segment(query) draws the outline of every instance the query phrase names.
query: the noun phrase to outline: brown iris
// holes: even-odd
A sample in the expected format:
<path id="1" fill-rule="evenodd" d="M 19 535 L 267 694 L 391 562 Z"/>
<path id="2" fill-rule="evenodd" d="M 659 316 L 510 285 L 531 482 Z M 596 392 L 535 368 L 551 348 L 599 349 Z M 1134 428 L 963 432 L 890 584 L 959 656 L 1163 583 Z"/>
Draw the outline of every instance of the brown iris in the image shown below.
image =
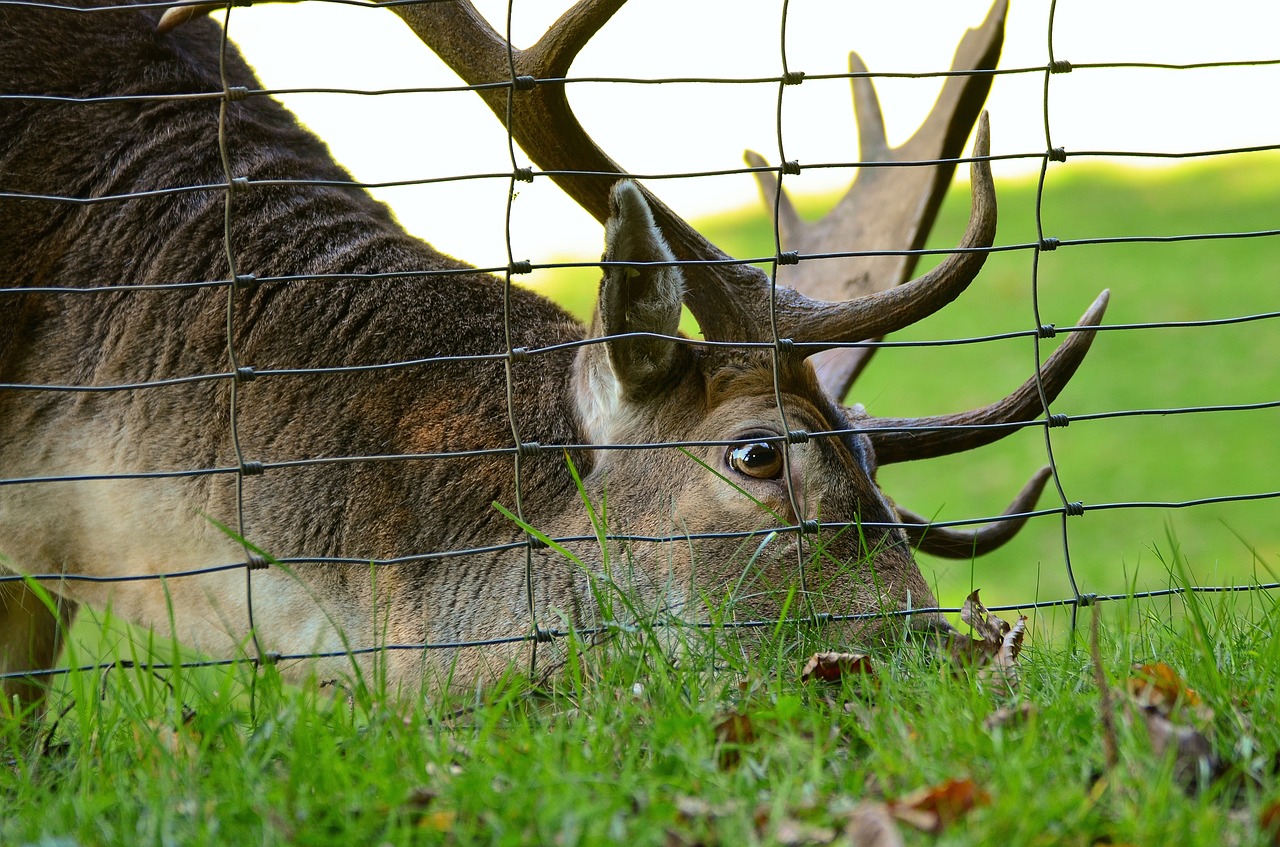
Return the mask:
<path id="1" fill-rule="evenodd" d="M 760 479 L 775 479 L 780 476 L 783 466 L 782 452 L 773 444 L 766 441 L 730 447 L 726 454 L 726 460 L 733 469 L 745 475 Z"/>

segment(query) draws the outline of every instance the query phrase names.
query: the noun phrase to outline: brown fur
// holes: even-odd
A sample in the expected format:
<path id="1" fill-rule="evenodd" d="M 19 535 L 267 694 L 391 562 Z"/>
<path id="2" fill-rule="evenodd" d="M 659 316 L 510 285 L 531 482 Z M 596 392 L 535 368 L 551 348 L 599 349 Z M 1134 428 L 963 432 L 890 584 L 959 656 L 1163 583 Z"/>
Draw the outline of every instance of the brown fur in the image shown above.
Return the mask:
<path id="1" fill-rule="evenodd" d="M 107 292 L 119 285 L 225 279 L 224 192 L 218 189 L 89 205 L 0 197 L 0 309 L 0 383 L 105 385 L 228 371 L 225 287 Z M 235 347 L 241 364 L 259 369 L 324 367 L 505 351 L 502 281 L 473 272 L 420 275 L 466 268 L 401 231 L 386 208 L 355 189 L 310 186 L 258 187 L 234 195 L 232 234 L 238 271 L 264 277 L 301 274 L 412 273 L 384 278 L 264 283 L 235 295 Z M 380 559 L 519 541 L 525 535 L 490 504 L 515 505 L 514 463 L 510 454 L 300 466 L 244 479 L 247 540 L 276 556 Z M 658 340 L 617 340 L 572 351 L 529 356 L 511 364 L 520 438 L 545 444 L 726 440 L 781 432 L 770 353 L 710 351 Z M 246 459 L 269 463 L 323 457 L 454 452 L 512 446 L 504 363 L 448 361 L 372 373 L 261 377 L 239 387 L 238 432 Z M 260 644 L 283 653 L 521 635 L 529 631 L 523 549 L 382 566 L 302 564 L 253 572 L 253 612 Z M 0 484 L 0 553 L 9 567 L 30 574 L 155 574 L 244 561 L 244 549 L 215 524 L 236 525 L 234 476 L 217 474 L 190 478 Z M 0 178 L 4 192 L 89 197 L 225 181 L 217 149 L 218 103 L 209 101 L 146 101 L 78 104 L 11 100 L 0 111 Z M 0 389 L 0 479 L 233 467 L 229 381 L 219 380 L 99 394 Z M 217 91 L 219 30 L 207 19 L 155 36 L 156 12 L 131 10 L 87 15 L 0 6 L 0 86 L 4 91 L 79 96 Z M 665 536 L 764 527 L 796 520 L 785 480 L 748 478 L 726 466 L 725 447 L 696 447 L 688 452 L 733 481 L 726 484 L 679 450 L 575 451 L 571 457 L 594 503 L 607 496 L 611 532 Z M 759 538 L 611 546 L 643 604 L 699 618 L 702 595 L 718 602 L 737 590 L 739 617 L 773 615 L 797 576 L 794 536 L 771 543 L 752 574 L 739 573 Z M 76 604 L 106 607 L 144 627 L 169 632 L 194 648 L 225 656 L 245 647 L 249 613 L 242 569 L 202 576 L 114 583 L 44 581 L 68 615 Z M 818 611 L 847 612 L 934 604 L 900 531 L 831 532 L 808 585 Z M 897 517 L 872 480 L 873 461 L 865 438 L 815 439 L 790 448 L 790 479 L 805 518 L 890 522 Z M 274 101 L 254 96 L 227 107 L 232 171 L 251 178 L 348 180 L 319 142 Z M 673 331 L 682 293 L 678 272 L 607 273 L 594 332 Z M 549 450 L 521 462 L 522 501 L 528 521 L 551 536 L 590 535 L 591 527 L 561 451 Z M 20 583 L 7 582 L 0 598 L 0 672 L 41 668 L 54 660 L 58 622 Z M 535 552 L 534 601 L 544 626 L 588 625 L 596 619 L 585 574 L 550 549 Z M 528 648 L 390 652 L 385 659 L 395 683 L 413 690 L 448 673 L 465 682 L 495 672 Z M 534 348 L 578 340 L 587 332 L 556 305 L 518 288 L 511 294 L 512 345 Z M 807 363 L 783 361 L 781 384 L 789 427 L 813 431 L 846 428 L 845 413 L 822 393 Z M 610 223 L 609 259 L 662 260 L 666 245 L 630 194 L 631 209 Z M 260 87 L 233 48 L 227 65 L 231 84 Z M 15 291 L 36 286 L 96 287 L 105 291 L 53 295 Z M 323 675 L 344 673 L 349 659 L 300 665 Z M 570 547 L 595 569 L 602 559 L 594 543 Z M 29 701 L 33 689 L 12 679 L 5 693 Z M 778 514 L 772 518 L 735 485 Z"/>

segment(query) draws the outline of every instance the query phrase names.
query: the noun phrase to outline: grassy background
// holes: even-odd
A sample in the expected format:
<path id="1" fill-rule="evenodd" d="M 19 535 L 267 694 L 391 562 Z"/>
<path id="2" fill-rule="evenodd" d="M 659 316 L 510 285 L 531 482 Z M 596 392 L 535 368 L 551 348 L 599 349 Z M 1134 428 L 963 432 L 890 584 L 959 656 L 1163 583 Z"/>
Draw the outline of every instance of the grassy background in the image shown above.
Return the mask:
<path id="1" fill-rule="evenodd" d="M 1280 490 L 1277 457 L 1280 410 L 1124 418 L 1078 423 L 1052 432 L 1055 459 L 1067 500 L 1095 504 L 1146 501 L 1166 502 Z M 1261 238 L 1173 243 L 1070 246 L 1042 255 L 1038 278 L 1042 321 L 1071 326 L 1103 287 L 1113 291 L 1106 324 L 1219 319 L 1272 311 L 1280 307 L 1280 239 Z M 1280 157 L 1271 152 L 1151 171 L 1072 161 L 1049 170 L 1043 201 L 1044 234 L 1060 240 L 1237 232 L 1280 229 Z M 1132 330 L 1100 334 L 1080 371 L 1052 408 L 1066 414 L 1280 401 L 1280 340 L 1275 319 L 1224 327 Z M 1268 581 L 1280 567 L 1280 500 L 1171 509 L 1150 508 L 1095 511 L 1067 521 L 1071 558 L 1081 592 L 1105 593 L 1164 586 L 1175 542 L 1200 584 Z M 885 416 L 936 414 L 976 407 L 1002 396 L 1030 376 L 1035 358 L 1030 338 L 956 347 L 881 350 L 849 398 Z M 974 453 L 882 469 L 881 483 L 896 501 L 942 521 L 999 514 L 1031 472 L 1047 463 L 1043 429 L 1027 429 Z M 925 561 L 945 605 L 957 605 L 972 587 L 985 587 L 989 603 L 1013 603 L 1070 596 L 1059 516 L 1036 518 L 1007 547 L 974 562 Z M 981 276 L 957 302 L 891 339 L 949 339 L 1034 328 L 1031 251 L 992 254 Z M 771 222 L 760 207 L 695 222 L 701 231 L 733 256 L 757 256 L 772 253 Z M 1000 217 L 997 245 L 1035 242 L 1035 179 L 997 183 Z M 585 317 L 591 310 L 598 274 L 590 269 L 549 273 L 543 290 Z M 957 242 L 969 209 L 966 192 L 959 186 L 947 199 L 928 246 L 943 249 Z M 805 216 L 818 217 L 834 204 L 835 197 L 800 197 L 797 203 Z M 1039 505 L 1050 508 L 1060 503 L 1051 483 Z"/>

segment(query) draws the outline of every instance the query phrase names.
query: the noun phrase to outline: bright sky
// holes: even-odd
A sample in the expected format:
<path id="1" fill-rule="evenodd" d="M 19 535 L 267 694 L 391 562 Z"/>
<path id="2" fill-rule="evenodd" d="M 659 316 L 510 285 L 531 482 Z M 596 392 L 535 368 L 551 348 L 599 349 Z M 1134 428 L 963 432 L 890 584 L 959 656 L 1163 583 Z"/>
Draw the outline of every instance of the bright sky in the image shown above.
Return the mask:
<path id="1" fill-rule="evenodd" d="M 1280 143 L 1280 65 L 1266 67 L 1170 71 L 1135 69 L 1080 70 L 1050 79 L 1052 144 L 1071 150 L 1188 151 Z M 651 173 L 735 168 L 749 146 L 777 163 L 776 85 L 639 85 L 577 84 L 570 95 L 580 120 L 600 145 L 630 172 Z M 475 94 L 363 96 L 303 94 L 282 98 L 361 181 L 373 182 L 511 170 L 505 132 Z M 389 11 L 316 3 L 233 9 L 230 31 L 269 88 L 324 87 L 371 89 L 457 85 L 459 80 Z M 782 0 L 631 0 L 584 50 L 570 72 L 574 76 L 778 76 Z M 1196 62 L 1280 58 L 1280 2 L 1254 0 L 1066 0 L 1058 5 L 1053 29 L 1055 57 L 1073 62 Z M 845 72 L 848 51 L 857 50 L 872 71 L 945 71 L 965 29 L 982 22 L 987 0 L 793 0 L 788 9 L 787 44 L 789 67 L 811 74 Z M 505 265 L 505 179 L 375 191 L 394 207 L 403 225 L 441 249 L 480 266 Z M 848 81 L 809 81 L 786 90 L 783 111 L 785 155 L 803 163 L 858 161 Z M 601 229 L 544 178 L 518 189 L 512 232 L 515 258 L 538 261 L 600 254 Z M 1044 151 L 1041 73 L 997 77 L 990 98 L 994 154 Z M 750 175 L 650 183 L 650 187 L 686 217 L 759 201 Z M 1049 0 L 1012 0 L 1000 68 L 1042 66 L 1047 60 Z M 926 114 L 942 82 L 931 80 L 876 80 L 891 143 L 901 143 Z M 513 28 L 517 46 L 528 46 L 569 4 L 569 0 L 517 0 Z M 848 183 L 851 171 L 817 169 L 786 180 L 795 192 L 826 191 Z M 996 165 L 997 180 L 1039 168 L 1034 160 Z M 506 0 L 479 0 L 476 5 L 501 27 Z"/>

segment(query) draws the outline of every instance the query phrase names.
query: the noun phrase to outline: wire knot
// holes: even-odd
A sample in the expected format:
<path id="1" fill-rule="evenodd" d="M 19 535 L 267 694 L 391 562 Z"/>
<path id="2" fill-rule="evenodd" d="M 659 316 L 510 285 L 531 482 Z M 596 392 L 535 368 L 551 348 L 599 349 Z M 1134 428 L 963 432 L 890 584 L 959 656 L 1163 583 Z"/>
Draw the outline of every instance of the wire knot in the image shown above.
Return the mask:
<path id="1" fill-rule="evenodd" d="M 538 455 L 542 451 L 542 446 L 539 442 L 533 441 L 520 443 L 516 450 L 517 454 L 523 458 L 526 458 Z"/>
<path id="2" fill-rule="evenodd" d="M 513 347 L 509 352 L 508 357 L 512 363 L 518 363 L 524 361 L 529 358 L 530 352 L 528 347 Z"/>
<path id="3" fill-rule="evenodd" d="M 1041 239 L 1038 244 L 1040 251 L 1045 252 L 1051 252 L 1057 249 L 1060 245 L 1060 240 L 1055 237 L 1047 237 Z"/>
<path id="4" fill-rule="evenodd" d="M 810 438 L 810 433 L 804 429 L 788 430 L 786 437 L 789 444 L 804 444 L 809 442 Z"/>
<path id="5" fill-rule="evenodd" d="M 241 474 L 245 476 L 255 476 L 262 475 L 265 471 L 265 465 L 260 461 L 246 461 L 241 463 L 240 469 Z"/>
<path id="6" fill-rule="evenodd" d="M 798 85 L 802 83 L 805 77 L 805 73 L 802 71 L 788 71 L 782 76 L 781 80 L 784 85 Z"/>
<path id="7" fill-rule="evenodd" d="M 517 181 L 531 183 L 534 181 L 534 173 L 532 168 L 528 167 L 522 167 L 514 169 L 513 178 Z"/>
<path id="8" fill-rule="evenodd" d="M 1048 153 L 1048 157 L 1050 161 L 1059 162 L 1065 162 L 1067 158 L 1067 154 L 1064 147 L 1059 146 L 1051 149 Z"/>
<path id="9" fill-rule="evenodd" d="M 1070 425 L 1070 415 L 1058 413 L 1060 414 L 1050 414 L 1047 418 L 1047 425 L 1052 428 L 1059 427 L 1064 428 Z"/>
<path id="10" fill-rule="evenodd" d="M 820 529 L 820 522 L 814 519 L 801 520 L 798 525 L 801 535 L 811 535 L 819 533 Z"/>
<path id="11" fill-rule="evenodd" d="M 793 339 L 788 338 L 779 338 L 775 340 L 775 347 L 779 354 L 784 356 L 792 354 L 795 348 Z"/>
<path id="12" fill-rule="evenodd" d="M 250 292 L 256 288 L 258 280 L 255 274 L 249 273 L 243 274 L 236 274 L 233 280 L 235 286 L 245 291 Z"/>
<path id="13" fill-rule="evenodd" d="M 259 654 L 259 663 L 263 666 L 272 666 L 278 663 L 282 658 L 282 654 L 277 651 L 267 651 Z"/>
<path id="14" fill-rule="evenodd" d="M 1055 60 L 1050 63 L 1049 68 L 1050 72 L 1054 74 L 1063 74 L 1072 72 L 1073 68 L 1071 62 L 1066 60 Z"/>
<path id="15" fill-rule="evenodd" d="M 235 378 L 238 383 L 246 383 L 254 381 L 257 376 L 255 369 L 249 366 L 236 367 L 235 374 Z"/>
<path id="16" fill-rule="evenodd" d="M 1055 324 L 1049 323 L 1040 325 L 1037 329 L 1037 334 L 1039 338 L 1044 339 L 1054 338 L 1056 335 L 1056 328 Z"/>
<path id="17" fill-rule="evenodd" d="M 795 265 L 799 263 L 799 255 L 797 251 L 784 251 L 786 252 L 779 253 L 776 259 L 778 265 Z"/>
<path id="18" fill-rule="evenodd" d="M 518 91 L 526 91 L 533 90 L 536 85 L 536 80 L 533 76 L 527 75 L 518 75 L 513 80 L 513 88 Z"/>
<path id="19" fill-rule="evenodd" d="M 528 274 L 532 272 L 532 263 L 528 260 L 521 260 L 510 263 L 508 267 L 508 272 L 512 275 Z"/>
<path id="20" fill-rule="evenodd" d="M 547 549 L 549 546 L 547 542 L 541 538 L 531 534 L 527 534 L 526 537 L 527 545 L 530 550 L 536 550 Z"/>
<path id="21" fill-rule="evenodd" d="M 248 177 L 241 176 L 233 178 L 229 181 L 228 188 L 232 193 L 247 190 L 250 186 L 250 182 Z"/>
<path id="22" fill-rule="evenodd" d="M 246 99 L 249 95 L 248 87 L 243 86 L 230 86 L 225 88 L 223 93 L 225 102 L 234 102 Z"/>
<path id="23" fill-rule="evenodd" d="M 1099 595 L 1095 593 L 1085 593 L 1077 596 L 1076 601 L 1076 605 L 1081 608 L 1087 608 L 1096 604 L 1099 599 Z"/>
<path id="24" fill-rule="evenodd" d="M 256 553 L 250 553 L 247 558 L 246 566 L 249 571 L 265 570 L 269 568 L 269 563 L 267 559 Z"/>
<path id="25" fill-rule="evenodd" d="M 554 635 L 551 631 L 535 626 L 531 638 L 537 643 L 548 643 L 554 640 Z"/>
<path id="26" fill-rule="evenodd" d="M 799 175 L 801 172 L 801 165 L 798 160 L 787 160 L 782 163 L 780 167 L 781 173 L 784 175 Z"/>
<path id="27" fill-rule="evenodd" d="M 1066 504 L 1066 515 L 1074 517 L 1082 516 L 1085 511 L 1085 507 L 1082 501 L 1074 501 Z"/>

